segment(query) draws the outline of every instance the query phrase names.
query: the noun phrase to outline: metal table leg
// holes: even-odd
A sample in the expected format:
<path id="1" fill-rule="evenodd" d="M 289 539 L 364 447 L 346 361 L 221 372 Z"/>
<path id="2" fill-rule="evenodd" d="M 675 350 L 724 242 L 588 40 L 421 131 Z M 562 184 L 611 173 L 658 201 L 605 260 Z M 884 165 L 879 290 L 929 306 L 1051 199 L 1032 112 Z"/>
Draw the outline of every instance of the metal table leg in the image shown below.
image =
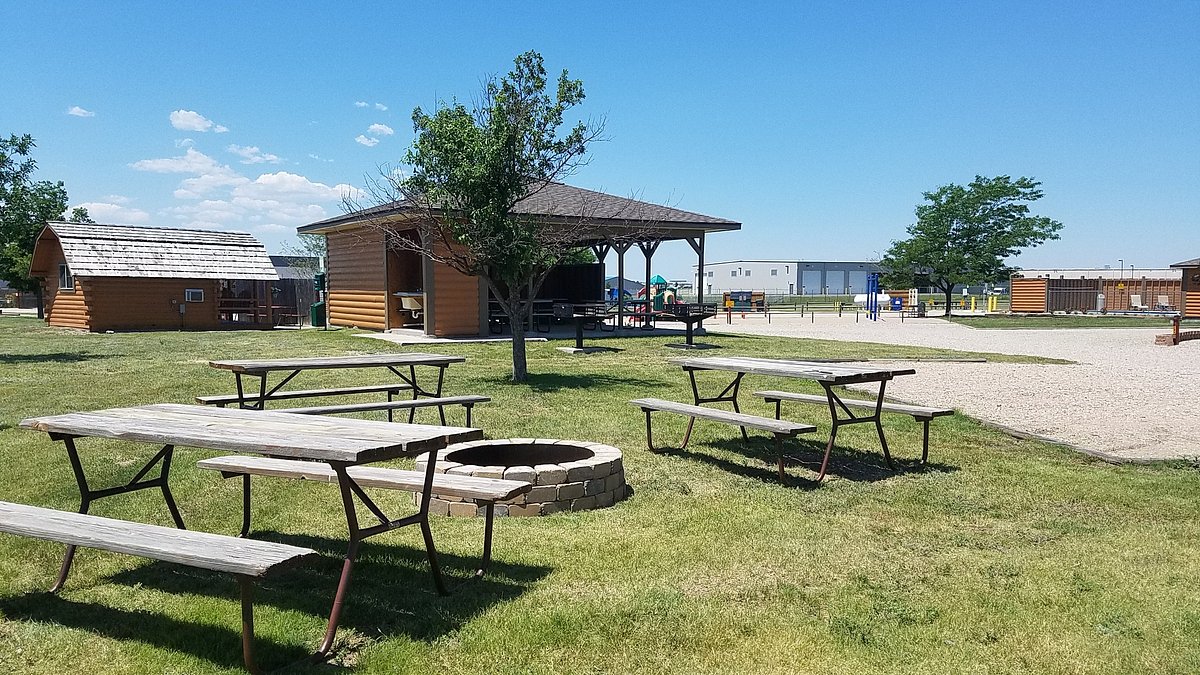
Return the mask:
<path id="1" fill-rule="evenodd" d="M 882 427 L 881 420 L 882 408 L 885 394 L 886 380 L 880 380 L 875 407 L 873 414 L 864 416 L 856 416 L 832 389 L 832 385 L 822 382 L 821 384 L 826 394 L 831 416 L 832 429 L 825 451 L 817 480 L 819 482 L 825 477 L 830 457 L 839 427 L 863 423 L 874 423 L 885 460 L 892 471 L 896 468 L 891 456 Z M 839 414 L 839 409 L 844 412 L 844 416 Z"/>
<path id="2" fill-rule="evenodd" d="M 123 485 L 95 490 L 89 486 L 73 436 L 52 434 L 52 440 L 61 440 L 66 448 L 75 478 L 80 491 L 80 504 L 79 513 L 88 513 L 92 502 L 103 498 L 150 488 L 160 488 L 174 524 L 180 529 L 186 529 L 168 484 L 171 461 L 174 445 L 166 445 L 147 462 L 127 484 Z M 57 580 L 49 591 L 54 594 L 63 587 L 71 569 L 76 547 L 68 544 Z M 156 464 L 161 464 L 157 477 L 147 480 L 142 480 Z"/>

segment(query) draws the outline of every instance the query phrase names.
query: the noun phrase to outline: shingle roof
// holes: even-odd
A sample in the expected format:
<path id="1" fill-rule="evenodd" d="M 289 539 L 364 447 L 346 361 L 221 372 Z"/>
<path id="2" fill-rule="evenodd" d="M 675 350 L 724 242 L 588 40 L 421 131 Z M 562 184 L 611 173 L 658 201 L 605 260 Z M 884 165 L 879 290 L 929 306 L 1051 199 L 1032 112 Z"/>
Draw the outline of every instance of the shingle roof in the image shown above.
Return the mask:
<path id="1" fill-rule="evenodd" d="M 58 239 L 72 274 L 78 277 L 108 277 L 277 280 L 278 276 L 263 245 L 249 233 L 56 222 L 51 222 L 46 226 Z"/>
<path id="2" fill-rule="evenodd" d="M 1180 267 L 1200 267 L 1200 258 L 1196 258 L 1188 261 L 1185 261 L 1173 264 L 1169 267 L 1175 268 Z"/>
<path id="3" fill-rule="evenodd" d="M 597 224 L 650 225 L 657 229 L 683 228 L 707 231 L 737 230 L 742 226 L 739 222 L 557 183 L 551 183 L 516 205 L 514 213 L 554 219 L 582 219 Z M 401 214 L 415 210 L 408 202 L 399 201 L 316 222 L 297 229 L 300 233 L 325 231 L 340 225 L 350 224 L 370 216 Z"/>

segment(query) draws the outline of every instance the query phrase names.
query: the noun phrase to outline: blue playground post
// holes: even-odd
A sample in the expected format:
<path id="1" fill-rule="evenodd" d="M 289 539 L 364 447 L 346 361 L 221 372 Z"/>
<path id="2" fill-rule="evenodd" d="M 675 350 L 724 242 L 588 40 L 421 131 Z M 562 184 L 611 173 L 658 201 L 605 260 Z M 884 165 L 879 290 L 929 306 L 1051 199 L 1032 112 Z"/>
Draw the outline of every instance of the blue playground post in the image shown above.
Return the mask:
<path id="1" fill-rule="evenodd" d="M 875 321 L 879 319 L 879 306 L 878 302 L 879 288 L 879 274 L 875 273 L 871 273 L 867 275 L 867 296 L 866 307 L 868 316 L 870 320 Z"/>

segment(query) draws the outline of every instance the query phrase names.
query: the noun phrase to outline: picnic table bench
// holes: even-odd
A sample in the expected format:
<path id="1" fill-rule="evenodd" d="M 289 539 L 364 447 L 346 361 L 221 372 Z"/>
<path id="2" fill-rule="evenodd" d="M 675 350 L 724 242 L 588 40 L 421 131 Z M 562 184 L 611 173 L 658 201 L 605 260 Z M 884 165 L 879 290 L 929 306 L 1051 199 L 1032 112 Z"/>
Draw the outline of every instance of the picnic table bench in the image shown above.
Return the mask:
<path id="1" fill-rule="evenodd" d="M 82 513 L 96 500 L 145 489 L 160 488 L 178 529 L 185 529 L 170 492 L 168 480 L 174 447 L 183 446 L 325 463 L 336 476 L 346 520 L 349 542 L 323 641 L 313 659 L 325 658 L 332 647 L 361 541 L 409 525 L 420 525 L 435 587 L 441 595 L 447 592 L 439 567 L 428 516 L 436 463 L 431 461 L 424 475 L 418 512 L 399 518 L 389 517 L 349 475 L 350 467 L 436 451 L 452 443 L 482 438 L 482 431 L 470 428 L 408 424 L 231 408 L 219 408 L 165 403 L 25 419 L 19 426 L 48 433 L 52 439 L 64 443 L 80 492 Z M 90 437 L 162 444 L 162 448 L 125 484 L 95 490 L 88 482 L 75 440 Z M 361 503 L 380 523 L 361 526 L 355 502 Z M 59 577 L 65 579 L 73 562 L 70 548 Z M 144 478 L 158 465 L 158 475 L 149 479 Z M 247 483 L 242 505 L 250 503 Z"/>
<path id="2" fill-rule="evenodd" d="M 236 403 L 242 408 L 265 410 L 267 401 L 320 396 L 365 393 L 373 391 L 387 392 L 389 401 L 401 390 L 412 391 L 412 398 L 441 398 L 446 369 L 452 364 L 464 362 L 466 357 L 421 353 L 385 353 L 379 354 L 268 359 L 223 360 L 208 362 L 211 367 L 232 371 L 235 377 L 236 396 L 213 396 L 197 397 L 198 402 L 219 405 Z M 283 390 L 284 386 L 301 373 L 312 370 L 355 369 L 362 368 L 384 368 L 401 380 L 381 385 L 366 385 L 366 389 L 355 387 L 293 391 Z M 438 371 L 436 387 L 432 391 L 422 388 L 417 379 L 416 367 L 435 367 Z M 242 377 L 259 378 L 257 393 L 247 392 Z M 289 373 L 280 381 L 268 390 L 268 377 L 273 373 Z M 440 423 L 446 425 L 445 410 L 443 406 L 438 406 Z M 412 424 L 417 407 L 410 407 L 408 421 Z M 389 422 L 393 418 L 389 409 Z"/>
<path id="3" fill-rule="evenodd" d="M 832 429 L 825 450 L 817 480 L 821 481 L 825 476 L 838 429 L 843 426 L 862 423 L 871 423 L 875 425 L 885 460 L 890 468 L 895 469 L 881 424 L 881 406 L 883 402 L 886 383 L 894 377 L 916 373 L 912 368 L 893 368 L 846 363 L 812 362 L 737 356 L 723 357 L 696 357 L 671 359 L 671 363 L 679 365 L 688 373 L 696 405 L 707 403 L 728 402 L 739 412 L 737 397 L 742 379 L 747 374 L 811 380 L 823 386 L 831 417 Z M 872 415 L 855 415 L 832 387 L 863 383 L 877 383 L 879 387 Z M 700 371 L 722 371 L 735 373 L 734 379 L 716 396 L 701 397 L 695 374 Z"/>
<path id="4" fill-rule="evenodd" d="M 314 550 L 280 543 L 259 541 L 145 524 L 0 501 L 0 532 L 54 542 L 67 545 L 67 559 L 51 592 L 60 590 L 65 580 L 76 547 L 90 548 L 233 574 L 239 585 L 242 614 L 242 647 L 244 664 L 251 673 L 260 672 L 254 658 L 253 581 L 279 568 L 316 554 Z"/>
<path id="5" fill-rule="evenodd" d="M 839 398 L 838 403 L 844 407 L 872 410 L 878 407 L 883 411 L 911 415 L 915 420 L 923 423 L 923 438 L 921 460 L 922 465 L 927 462 L 929 442 L 929 425 L 933 418 L 954 414 L 954 409 L 928 407 L 882 401 L 873 401 Z M 766 402 L 775 404 L 777 419 L 781 418 L 782 404 L 783 400 L 820 404 L 829 404 L 826 396 L 779 391 L 760 391 L 753 394 L 763 398 Z"/>
<path id="6" fill-rule="evenodd" d="M 472 424 L 472 409 L 475 404 L 491 401 L 490 397 L 479 395 L 463 395 L 446 397 L 406 400 L 392 400 L 380 402 L 369 402 L 288 408 L 278 411 L 297 414 L 338 414 L 354 412 L 363 412 L 385 410 L 388 414 L 388 420 L 392 422 L 392 414 L 394 410 L 439 406 L 462 405 L 465 409 L 466 418 L 465 423 L 469 428 Z"/>
<path id="7" fill-rule="evenodd" d="M 778 469 L 781 479 L 785 476 L 784 465 L 785 456 L 782 445 L 784 439 L 794 437 L 798 434 L 815 431 L 816 427 L 812 425 L 733 412 L 652 398 L 643 398 L 630 401 L 631 404 L 641 408 L 646 418 L 647 444 L 650 451 L 656 451 L 652 441 L 651 412 L 659 411 L 688 416 L 689 420 L 683 441 L 679 449 L 685 449 L 690 439 L 695 419 L 701 419 L 729 424 L 740 427 L 744 436 L 746 428 L 750 428 L 770 432 L 774 437 L 779 457 L 778 462 Z"/>
<path id="8" fill-rule="evenodd" d="M 203 469 L 219 471 L 225 478 L 242 477 L 244 491 L 242 537 L 248 536 L 251 522 L 249 478 L 254 475 L 332 483 L 338 483 L 338 476 L 329 465 L 317 462 L 246 456 L 225 456 L 198 461 L 197 466 Z M 471 499 L 485 508 L 485 521 L 483 553 L 474 577 L 482 577 L 490 564 L 495 502 L 511 499 L 530 490 L 533 486 L 529 482 L 439 473 L 434 476 L 431 488 L 433 495 Z M 347 469 L 348 476 L 360 487 L 388 489 L 411 492 L 420 495 L 424 487 L 425 472 L 372 466 L 354 466 Z"/>

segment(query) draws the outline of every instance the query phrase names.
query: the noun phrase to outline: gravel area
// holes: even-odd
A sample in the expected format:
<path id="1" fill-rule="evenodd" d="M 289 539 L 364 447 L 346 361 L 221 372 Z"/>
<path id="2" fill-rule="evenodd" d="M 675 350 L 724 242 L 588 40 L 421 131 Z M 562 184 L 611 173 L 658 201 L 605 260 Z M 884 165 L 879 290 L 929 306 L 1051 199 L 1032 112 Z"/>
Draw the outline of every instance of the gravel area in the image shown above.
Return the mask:
<path id="1" fill-rule="evenodd" d="M 976 329 L 935 319 L 900 319 L 889 317 L 877 322 L 817 315 L 816 322 L 791 316 L 773 315 L 770 325 L 762 316 L 735 317 L 731 325 L 713 322 L 707 327 L 711 333 L 738 333 L 860 341 L 972 351 L 1050 357 L 1075 361 L 1078 365 L 1044 365 L 1001 363 L 916 363 L 917 375 L 898 378 L 888 385 L 888 396 L 911 403 L 954 407 L 968 415 L 1026 433 L 1046 437 L 1108 458 L 1124 460 L 1164 460 L 1200 457 L 1200 341 L 1185 342 L 1177 346 L 1154 346 L 1154 336 L 1168 329 L 1094 329 L 996 330 Z"/>

